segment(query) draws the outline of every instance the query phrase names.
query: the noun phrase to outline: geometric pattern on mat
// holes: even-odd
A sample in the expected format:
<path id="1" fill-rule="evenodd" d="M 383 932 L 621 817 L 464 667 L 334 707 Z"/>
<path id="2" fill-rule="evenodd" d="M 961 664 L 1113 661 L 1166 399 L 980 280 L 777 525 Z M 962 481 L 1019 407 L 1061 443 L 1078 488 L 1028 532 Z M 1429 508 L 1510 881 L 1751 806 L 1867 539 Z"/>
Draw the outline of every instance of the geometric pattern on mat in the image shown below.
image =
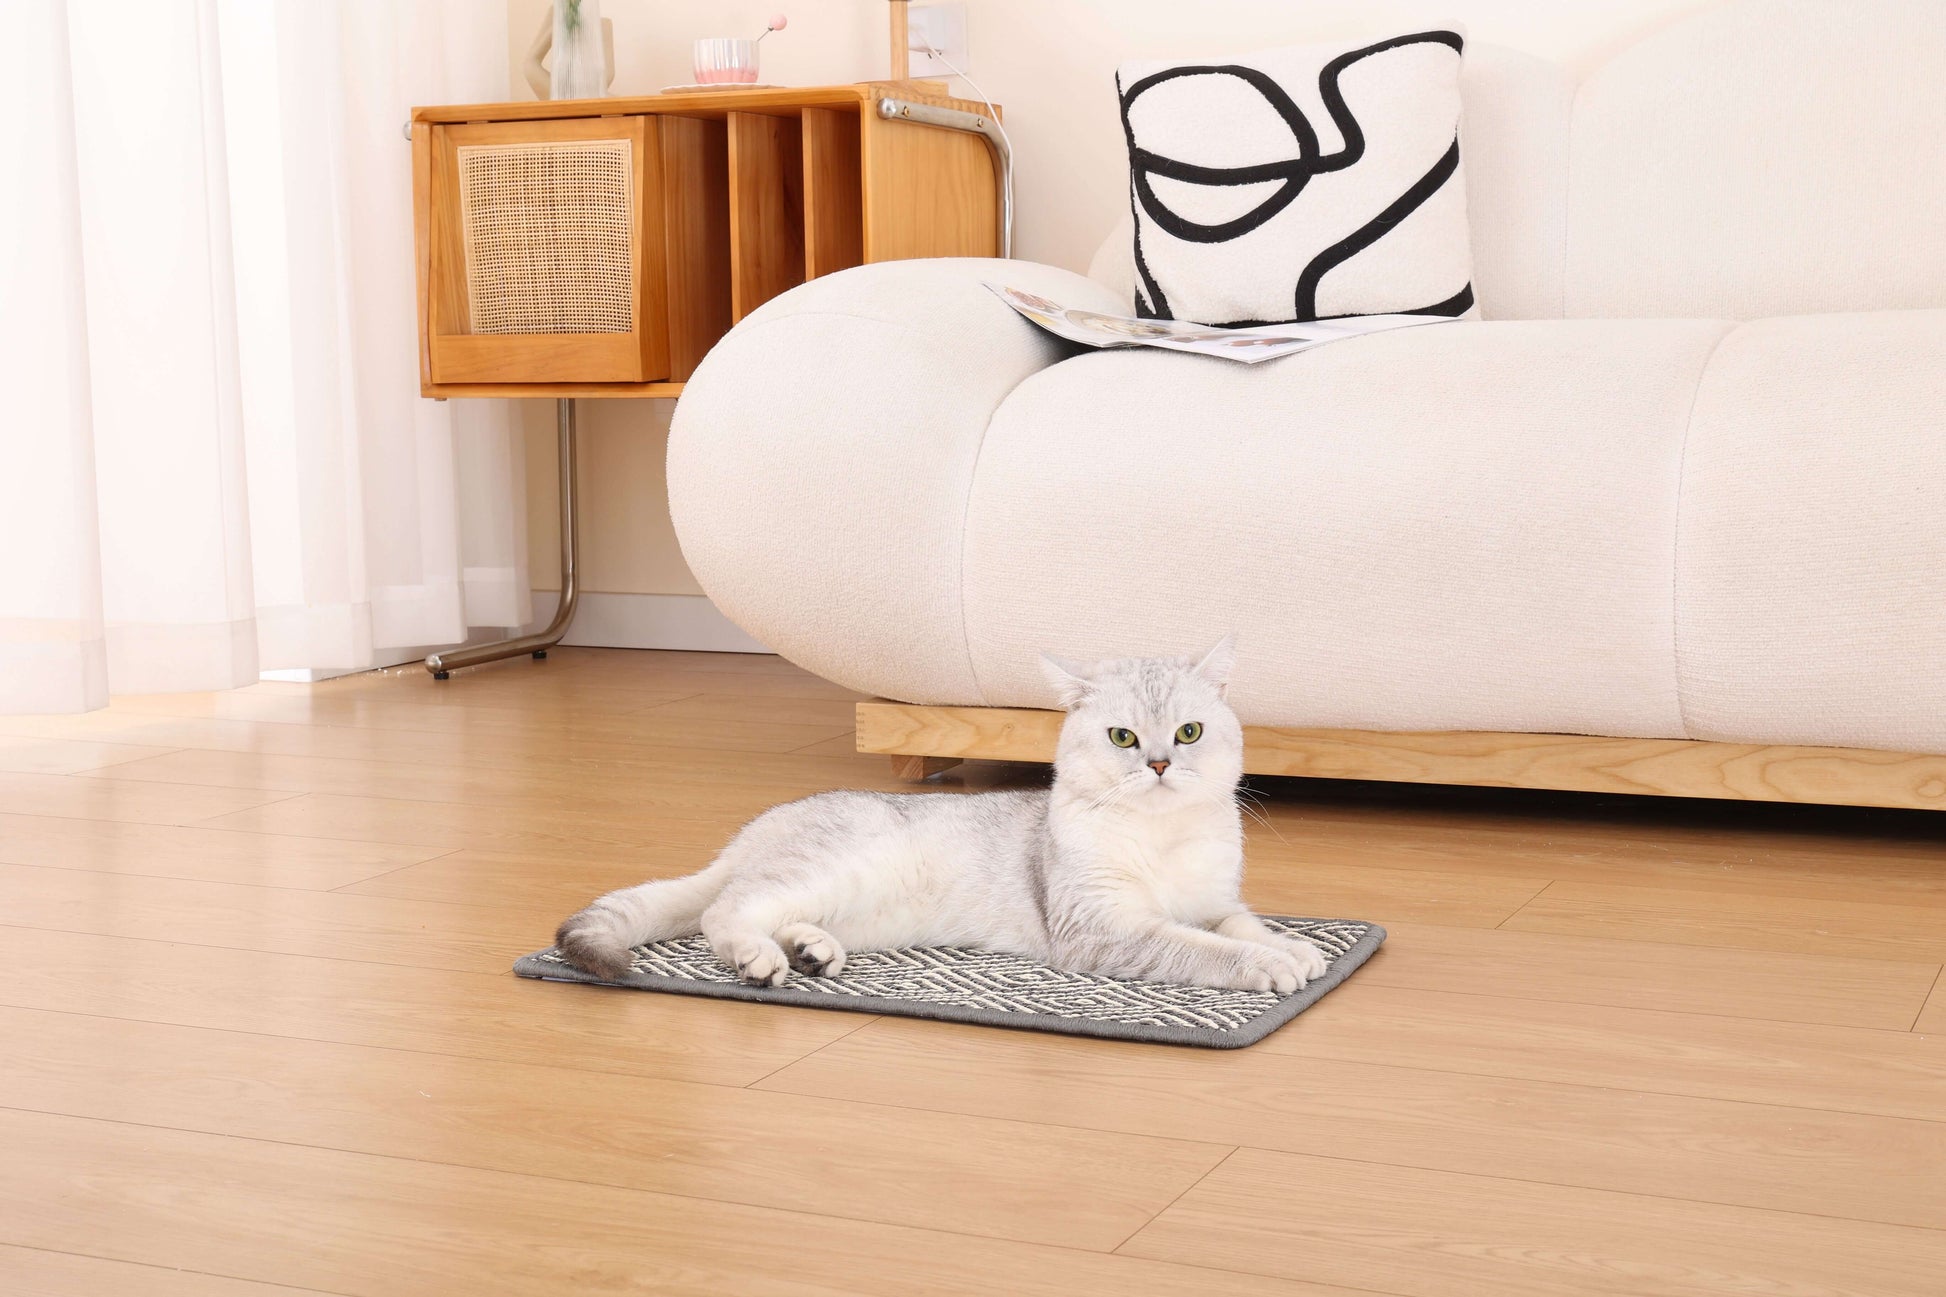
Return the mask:
<path id="1" fill-rule="evenodd" d="M 1330 963 L 1323 976 L 1291 996 L 1122 979 L 1060 970 L 1017 955 L 955 947 L 920 947 L 850 953 L 841 977 L 808 977 L 792 972 L 782 987 L 748 987 L 714 957 L 702 936 L 677 938 L 635 948 L 632 970 L 612 984 L 640 989 L 772 1001 L 1132 1039 L 1233 1047 L 1260 1039 L 1336 986 L 1383 941 L 1384 931 L 1370 923 L 1267 916 L 1264 921 L 1275 929 L 1311 940 L 1323 949 Z M 519 960 L 515 971 L 529 978 L 597 982 L 551 949 Z"/>

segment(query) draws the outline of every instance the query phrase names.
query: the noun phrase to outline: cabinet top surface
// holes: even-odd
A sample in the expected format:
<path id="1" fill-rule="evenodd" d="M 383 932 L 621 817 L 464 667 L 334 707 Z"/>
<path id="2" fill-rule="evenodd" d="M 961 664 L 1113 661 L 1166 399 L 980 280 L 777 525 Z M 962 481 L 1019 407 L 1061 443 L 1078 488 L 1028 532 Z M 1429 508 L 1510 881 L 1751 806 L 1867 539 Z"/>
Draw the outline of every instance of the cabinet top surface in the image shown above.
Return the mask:
<path id="1" fill-rule="evenodd" d="M 947 96 L 942 81 L 888 81 L 829 86 L 706 90 L 582 99 L 417 107 L 412 112 L 413 122 L 448 123 L 532 120 L 659 114 L 718 117 L 732 111 L 790 115 L 805 107 L 860 106 L 888 97 L 913 98 L 983 113 L 985 104 Z"/>

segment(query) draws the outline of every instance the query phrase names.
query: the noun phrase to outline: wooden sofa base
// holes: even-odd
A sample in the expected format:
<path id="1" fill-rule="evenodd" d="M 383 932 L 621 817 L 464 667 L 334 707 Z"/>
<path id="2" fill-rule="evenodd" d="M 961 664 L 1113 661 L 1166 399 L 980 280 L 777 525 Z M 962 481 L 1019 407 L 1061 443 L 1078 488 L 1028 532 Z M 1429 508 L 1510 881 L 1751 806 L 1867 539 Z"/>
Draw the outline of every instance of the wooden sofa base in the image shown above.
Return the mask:
<path id="1" fill-rule="evenodd" d="M 1253 774 L 1916 809 L 1946 809 L 1946 756 L 1859 749 L 1497 732 L 1402 732 L 1246 727 L 1245 771 Z M 1031 709 L 920 705 L 874 700 L 857 704 L 857 750 L 892 755 L 894 774 L 909 780 L 923 779 L 964 759 L 1051 762 L 1062 714 Z"/>

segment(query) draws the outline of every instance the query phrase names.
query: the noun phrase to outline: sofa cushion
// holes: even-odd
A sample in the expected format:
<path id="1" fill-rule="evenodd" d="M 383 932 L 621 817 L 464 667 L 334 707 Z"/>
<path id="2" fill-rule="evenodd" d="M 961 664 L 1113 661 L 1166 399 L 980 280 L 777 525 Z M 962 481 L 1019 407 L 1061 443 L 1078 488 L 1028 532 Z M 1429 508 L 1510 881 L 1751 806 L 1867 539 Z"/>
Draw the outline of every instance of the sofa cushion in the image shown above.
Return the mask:
<path id="1" fill-rule="evenodd" d="M 1946 5 L 1929 0 L 1742 0 L 1706 8 L 1620 51 L 1583 81 L 1574 100 L 1566 172 L 1564 315 L 1600 317 L 1706 315 L 1751 319 L 1788 314 L 1946 306 L 1946 88 Z"/>
<path id="2" fill-rule="evenodd" d="M 1946 752 L 1946 309 L 1779 318 L 1746 324 L 1723 340 L 1698 391 L 1683 472 L 1676 581 L 1676 651 L 1688 737 Z"/>
<path id="3" fill-rule="evenodd" d="M 979 702 L 1046 707 L 1054 702 L 1034 666 L 1042 649 L 1079 656 L 1181 651 L 1224 630 L 1240 634 L 1233 698 L 1246 721 L 1295 726 L 1563 731 L 1632 736 L 1679 736 L 1672 585 L 1679 464 L 1692 401 L 1709 355 L 1731 325 L 1712 321 L 1584 321 L 1445 324 L 1351 340 L 1250 369 L 1192 356 L 1125 352 L 1084 355 L 1027 378 L 992 418 L 967 506 L 963 607 Z"/>
<path id="4" fill-rule="evenodd" d="M 685 387 L 672 422 L 668 458 L 669 503 L 685 559 L 717 607 L 760 642 L 830 680 L 917 701 L 968 701 L 976 691 L 966 656 L 960 603 L 961 529 L 968 486 L 991 413 L 1023 378 L 1067 356 L 1071 349 L 1021 318 L 982 284 L 994 278 L 1089 309 L 1114 310 L 1109 293 L 1077 275 L 1050 267 L 972 259 L 921 259 L 870 264 L 810 281 L 758 307 L 713 348 Z"/>

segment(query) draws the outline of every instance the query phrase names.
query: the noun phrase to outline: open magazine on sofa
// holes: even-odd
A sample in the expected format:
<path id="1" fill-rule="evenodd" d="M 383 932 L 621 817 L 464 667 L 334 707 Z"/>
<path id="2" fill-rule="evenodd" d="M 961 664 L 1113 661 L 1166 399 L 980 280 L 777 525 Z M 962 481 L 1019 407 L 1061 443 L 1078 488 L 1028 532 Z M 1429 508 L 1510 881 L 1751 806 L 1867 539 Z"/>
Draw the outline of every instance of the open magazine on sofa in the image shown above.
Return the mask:
<path id="1" fill-rule="evenodd" d="M 1023 316 L 1049 333 L 1094 348 L 1146 346 L 1220 357 L 1251 364 L 1288 355 L 1339 340 L 1392 329 L 1451 322 L 1449 317 L 1426 315 L 1370 315 L 1309 322 L 1225 328 L 1171 320 L 1112 315 L 1067 306 L 1039 295 L 989 282 L 985 286 Z"/>

